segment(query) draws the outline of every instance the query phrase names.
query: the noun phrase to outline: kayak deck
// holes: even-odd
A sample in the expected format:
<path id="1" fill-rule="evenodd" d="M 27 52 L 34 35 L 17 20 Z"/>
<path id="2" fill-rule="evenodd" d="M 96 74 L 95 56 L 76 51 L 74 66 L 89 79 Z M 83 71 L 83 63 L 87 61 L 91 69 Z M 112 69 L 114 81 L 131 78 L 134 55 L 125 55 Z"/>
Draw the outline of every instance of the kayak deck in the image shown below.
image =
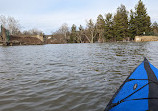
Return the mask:
<path id="1" fill-rule="evenodd" d="M 158 110 L 158 73 L 158 69 L 153 66 L 145 57 L 144 60 L 131 74 L 130 74 L 114 95 L 110 101 L 105 109 L 105 111 L 143 111 L 150 110 L 154 111 Z"/>

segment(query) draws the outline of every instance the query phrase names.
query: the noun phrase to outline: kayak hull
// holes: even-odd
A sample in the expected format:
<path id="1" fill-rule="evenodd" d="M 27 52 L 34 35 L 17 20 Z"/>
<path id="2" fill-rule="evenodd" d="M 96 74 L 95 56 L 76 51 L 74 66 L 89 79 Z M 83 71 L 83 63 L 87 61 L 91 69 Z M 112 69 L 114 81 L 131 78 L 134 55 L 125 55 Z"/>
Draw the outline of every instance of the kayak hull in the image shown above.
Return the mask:
<path id="1" fill-rule="evenodd" d="M 110 101 L 105 109 L 105 111 L 143 111 L 150 110 L 154 111 L 158 110 L 158 73 L 158 69 L 153 66 L 145 57 L 144 60 L 131 74 L 130 74 L 114 95 Z"/>

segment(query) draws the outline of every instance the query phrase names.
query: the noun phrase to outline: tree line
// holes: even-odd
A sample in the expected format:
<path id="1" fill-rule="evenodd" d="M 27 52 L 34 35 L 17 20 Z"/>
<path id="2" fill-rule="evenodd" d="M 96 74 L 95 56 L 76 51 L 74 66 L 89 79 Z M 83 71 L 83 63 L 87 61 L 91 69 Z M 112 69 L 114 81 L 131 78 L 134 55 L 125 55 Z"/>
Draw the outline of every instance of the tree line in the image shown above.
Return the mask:
<path id="1" fill-rule="evenodd" d="M 23 35 L 40 35 L 44 33 L 40 30 L 33 28 L 33 29 L 21 31 L 22 26 L 20 25 L 19 21 L 14 18 L 15 17 L 9 17 L 11 16 L 7 17 L 2 15 L 0 17 L 0 25 L 1 25 L 8 30 L 9 30 L 10 35 L 14 35 L 18 36 Z"/>
<path id="2" fill-rule="evenodd" d="M 150 35 L 158 35 L 158 26 L 157 22 L 151 23 L 150 17 L 147 12 L 147 10 L 145 6 L 141 0 L 139 0 L 137 5 L 135 6 L 135 10 L 133 11 L 134 10 L 127 11 L 126 7 L 123 5 L 119 6 L 115 14 L 109 13 L 105 14 L 105 16 L 104 16 L 100 14 L 97 18 L 96 23 L 93 22 L 92 19 L 86 22 L 86 27 L 83 27 L 81 24 L 78 28 L 74 23 L 72 26 L 69 31 L 69 28 L 67 24 L 63 24 L 53 35 L 58 36 L 62 36 L 62 34 L 67 41 L 67 42 L 72 43 L 86 43 L 84 42 L 90 43 L 99 42 L 114 41 L 133 40 L 135 36 Z"/>
<path id="3" fill-rule="evenodd" d="M 86 27 L 81 25 L 77 27 L 74 23 L 70 29 L 66 23 L 65 23 L 55 32 L 51 33 L 54 37 L 58 37 L 64 40 L 68 43 L 87 43 L 102 42 L 117 41 L 130 40 L 134 40 L 135 36 L 150 35 L 154 35 L 158 36 L 158 24 L 157 22 L 151 23 L 151 19 L 147 12 L 147 10 L 145 6 L 141 0 L 139 0 L 135 7 L 134 12 L 133 10 L 127 11 L 126 7 L 125 6 L 121 4 L 117 9 L 115 14 L 109 13 L 105 14 L 104 16 L 100 14 L 97 18 L 96 22 L 95 22 L 91 19 L 87 21 L 86 22 Z M 8 29 L 11 35 L 39 35 L 43 34 L 43 32 L 37 29 L 33 29 L 21 31 L 21 25 L 18 23 L 20 22 L 12 17 L 10 17 L 0 16 L 0 24 L 7 29 Z"/>

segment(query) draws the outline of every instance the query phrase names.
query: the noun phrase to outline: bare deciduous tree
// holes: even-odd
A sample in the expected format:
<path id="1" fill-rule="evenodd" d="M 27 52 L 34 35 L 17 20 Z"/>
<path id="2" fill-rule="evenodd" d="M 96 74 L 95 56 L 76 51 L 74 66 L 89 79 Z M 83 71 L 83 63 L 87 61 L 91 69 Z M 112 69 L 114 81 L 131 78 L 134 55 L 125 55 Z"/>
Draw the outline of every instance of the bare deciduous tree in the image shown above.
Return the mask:
<path id="1" fill-rule="evenodd" d="M 56 34 L 60 34 L 64 35 L 64 37 L 66 40 L 69 39 L 67 35 L 69 31 L 69 28 L 67 23 L 63 23 L 65 24 L 61 24 L 63 25 L 59 28 L 60 29 L 55 32 Z"/>
<path id="2" fill-rule="evenodd" d="M 21 27 L 19 23 L 19 21 L 12 17 L 6 17 L 2 15 L 0 17 L 0 24 L 7 29 L 8 29 L 11 35 L 18 35 L 20 33 L 20 29 Z"/>
<path id="3" fill-rule="evenodd" d="M 35 28 L 31 29 L 27 31 L 28 30 L 23 31 L 23 35 L 43 35 L 43 32 L 42 31 Z"/>
<path id="4" fill-rule="evenodd" d="M 7 18 L 5 16 L 1 15 L 0 18 L 0 24 L 4 27 L 8 26 L 6 25 L 7 23 Z"/>
<path id="5" fill-rule="evenodd" d="M 86 31 L 85 34 L 86 37 L 89 42 L 92 43 L 94 42 L 94 38 L 95 38 L 97 33 L 96 32 L 96 27 L 91 18 L 87 23 L 87 27 L 85 31 Z"/>

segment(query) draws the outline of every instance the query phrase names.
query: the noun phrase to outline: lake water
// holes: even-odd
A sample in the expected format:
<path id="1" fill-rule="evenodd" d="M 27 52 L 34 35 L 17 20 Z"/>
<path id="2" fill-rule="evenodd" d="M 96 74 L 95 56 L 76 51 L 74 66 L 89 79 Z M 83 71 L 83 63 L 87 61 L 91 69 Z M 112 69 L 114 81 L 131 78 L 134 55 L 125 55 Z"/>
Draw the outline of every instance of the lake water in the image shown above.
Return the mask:
<path id="1" fill-rule="evenodd" d="M 108 43 L 98 44 L 100 43 L 92 44 L 61 44 L 24 46 L 0 47 L 0 111 L 103 111 L 108 103 L 112 96 L 116 91 L 129 74 L 143 61 L 143 56 L 146 56 L 149 60 L 154 66 L 158 67 L 158 42 L 144 42 L 142 43 Z"/>

